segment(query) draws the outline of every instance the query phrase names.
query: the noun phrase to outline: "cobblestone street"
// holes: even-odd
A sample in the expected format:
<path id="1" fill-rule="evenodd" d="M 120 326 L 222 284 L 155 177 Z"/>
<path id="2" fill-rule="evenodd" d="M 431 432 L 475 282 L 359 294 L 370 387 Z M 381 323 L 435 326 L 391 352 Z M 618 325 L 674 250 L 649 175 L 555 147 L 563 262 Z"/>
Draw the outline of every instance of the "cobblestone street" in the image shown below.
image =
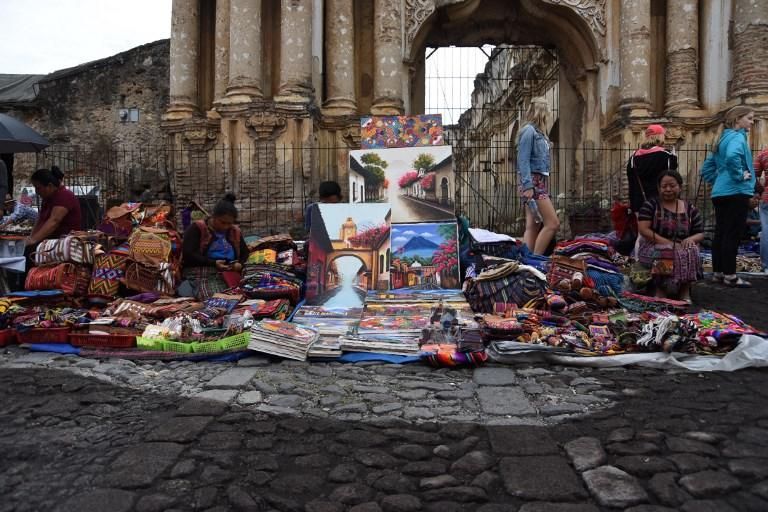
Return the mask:
<path id="1" fill-rule="evenodd" d="M 201 510 L 356 511 L 589 511 L 622 509 L 635 511 L 768 511 L 768 395 L 765 370 L 744 370 L 732 373 L 700 373 L 636 368 L 599 370 L 551 366 L 492 366 L 476 370 L 433 370 L 423 366 L 280 363 L 254 357 L 232 364 L 194 363 L 134 363 L 121 360 L 99 361 L 25 351 L 14 347 L 0 354 L 0 494 L 0 510 L 125 511 Z"/>

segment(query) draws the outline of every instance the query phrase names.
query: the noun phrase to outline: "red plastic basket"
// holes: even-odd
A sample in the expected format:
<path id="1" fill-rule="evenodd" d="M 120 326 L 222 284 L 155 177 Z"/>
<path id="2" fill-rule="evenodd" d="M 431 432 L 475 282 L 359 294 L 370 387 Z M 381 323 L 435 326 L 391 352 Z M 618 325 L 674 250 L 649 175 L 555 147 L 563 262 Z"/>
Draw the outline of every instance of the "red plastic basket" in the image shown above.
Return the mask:
<path id="1" fill-rule="evenodd" d="M 65 344 L 69 341 L 68 337 L 70 331 L 70 327 L 61 327 L 59 328 L 34 328 L 23 331 L 17 331 L 17 339 L 19 344 L 28 343 L 58 343 Z"/>
<path id="2" fill-rule="evenodd" d="M 16 343 L 17 335 L 15 329 L 6 329 L 0 330 L 0 347 L 3 347 L 7 345 Z"/>
<path id="3" fill-rule="evenodd" d="M 69 341 L 71 345 L 81 347 L 112 348 L 131 348 L 136 346 L 136 335 L 114 334 L 103 334 L 73 333 L 69 335 Z"/>

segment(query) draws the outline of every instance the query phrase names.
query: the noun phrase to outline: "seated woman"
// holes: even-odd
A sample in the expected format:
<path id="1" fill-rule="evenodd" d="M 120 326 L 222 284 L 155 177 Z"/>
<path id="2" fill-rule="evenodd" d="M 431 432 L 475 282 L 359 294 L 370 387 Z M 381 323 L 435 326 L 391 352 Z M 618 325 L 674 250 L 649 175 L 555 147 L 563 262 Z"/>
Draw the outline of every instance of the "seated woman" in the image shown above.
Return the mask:
<path id="1" fill-rule="evenodd" d="M 191 224 L 183 234 L 183 279 L 185 280 L 179 288 L 179 295 L 195 297 L 200 300 L 204 300 L 231 287 L 226 281 L 223 273 L 229 272 L 238 274 L 242 272 L 243 264 L 248 259 L 248 249 L 240 229 L 234 224 L 237 220 L 238 212 L 234 204 L 236 199 L 234 195 L 228 194 L 215 205 L 212 216 L 205 220 L 198 220 Z"/>
<path id="2" fill-rule="evenodd" d="M 17 201 L 11 200 L 5 201 L 11 213 L 0 220 L 0 230 L 1 230 L 12 224 L 21 223 L 28 223 L 33 225 L 37 222 L 38 216 L 38 211 L 34 208 L 32 199 L 28 194 L 26 190 L 22 190 L 22 193 Z"/>
<path id="3" fill-rule="evenodd" d="M 43 240 L 51 238 L 57 238 L 82 229 L 81 222 L 81 211 L 80 204 L 75 194 L 61 184 L 64 174 L 57 167 L 52 165 L 51 169 L 39 169 L 32 174 L 31 181 L 37 195 L 41 197 L 42 201 L 37 221 L 30 236 L 25 239 L 25 246 L 34 247 Z"/>
<path id="4" fill-rule="evenodd" d="M 642 238 L 639 245 L 638 258 L 642 265 L 651 268 L 656 260 L 664 253 L 674 261 L 671 272 L 658 271 L 654 276 L 653 282 L 656 296 L 676 298 L 690 303 L 690 284 L 700 276 L 699 245 L 704 238 L 702 217 L 696 207 L 680 198 L 683 179 L 677 171 L 667 170 L 660 174 L 658 183 L 659 197 L 645 201 L 638 214 L 638 230 Z M 657 268 L 664 267 L 658 264 Z"/>

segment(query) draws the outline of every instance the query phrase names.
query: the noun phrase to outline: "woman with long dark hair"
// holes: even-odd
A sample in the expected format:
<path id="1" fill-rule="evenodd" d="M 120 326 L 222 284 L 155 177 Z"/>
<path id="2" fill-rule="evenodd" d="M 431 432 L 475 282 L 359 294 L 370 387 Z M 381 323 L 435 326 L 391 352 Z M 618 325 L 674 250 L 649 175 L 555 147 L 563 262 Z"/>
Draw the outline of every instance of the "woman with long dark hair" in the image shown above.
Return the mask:
<path id="1" fill-rule="evenodd" d="M 656 272 L 653 283 L 657 297 L 675 297 L 690 302 L 690 284 L 700 276 L 699 245 L 704 238 L 702 217 L 696 207 L 681 198 L 683 179 L 676 170 L 666 170 L 660 174 L 656 188 L 658 192 L 655 196 L 645 202 L 638 213 L 638 231 L 641 236 L 638 252 L 638 261 L 650 269 L 658 262 L 657 258 L 662 251 L 669 251 L 672 266 L 668 268 L 668 272 Z"/>
<path id="2" fill-rule="evenodd" d="M 81 220 L 81 210 L 79 202 L 74 193 L 65 187 L 62 183 L 64 175 L 58 167 L 53 166 L 49 169 L 39 169 L 33 173 L 30 180 L 35 189 L 36 194 L 42 199 L 38 219 L 29 237 L 25 238 L 25 246 L 35 246 L 43 240 L 50 238 L 57 238 L 82 229 Z"/>
<path id="3" fill-rule="evenodd" d="M 189 288 L 185 291 L 181 286 L 179 290 L 180 295 L 191 295 L 203 301 L 216 293 L 221 292 L 231 287 L 225 278 L 226 273 L 233 275 L 241 273 L 249 254 L 243 235 L 237 225 L 238 211 L 234 204 L 236 199 L 234 195 L 228 193 L 215 205 L 212 215 L 207 219 L 194 222 L 185 231 L 183 239 L 183 277 Z"/>

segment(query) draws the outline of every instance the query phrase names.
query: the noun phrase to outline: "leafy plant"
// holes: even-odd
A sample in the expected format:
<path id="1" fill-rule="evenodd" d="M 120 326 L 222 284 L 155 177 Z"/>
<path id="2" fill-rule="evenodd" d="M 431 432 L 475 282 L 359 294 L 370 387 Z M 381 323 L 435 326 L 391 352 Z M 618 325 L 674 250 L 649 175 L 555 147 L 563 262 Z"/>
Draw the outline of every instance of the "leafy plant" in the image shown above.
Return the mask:
<path id="1" fill-rule="evenodd" d="M 439 272 L 450 273 L 458 272 L 458 252 L 456 240 L 454 239 L 446 239 L 438 248 L 435 252 L 432 261 L 433 264 Z"/>
<path id="2" fill-rule="evenodd" d="M 376 187 L 384 183 L 385 179 L 385 173 L 384 169 L 388 168 L 388 163 L 375 153 L 367 153 L 361 156 L 361 160 L 364 164 L 363 168 L 366 181 L 370 181 L 370 185 Z"/>
<path id="3" fill-rule="evenodd" d="M 428 171 L 435 163 L 435 158 L 431 155 L 426 153 L 422 153 L 415 159 L 413 163 L 413 167 L 417 170 L 423 173 Z"/>
<path id="4" fill-rule="evenodd" d="M 603 204 L 603 200 L 599 194 L 595 194 L 591 196 L 586 196 L 574 201 L 567 201 L 565 209 L 569 216 L 596 217 L 607 215 L 607 206 Z"/>

